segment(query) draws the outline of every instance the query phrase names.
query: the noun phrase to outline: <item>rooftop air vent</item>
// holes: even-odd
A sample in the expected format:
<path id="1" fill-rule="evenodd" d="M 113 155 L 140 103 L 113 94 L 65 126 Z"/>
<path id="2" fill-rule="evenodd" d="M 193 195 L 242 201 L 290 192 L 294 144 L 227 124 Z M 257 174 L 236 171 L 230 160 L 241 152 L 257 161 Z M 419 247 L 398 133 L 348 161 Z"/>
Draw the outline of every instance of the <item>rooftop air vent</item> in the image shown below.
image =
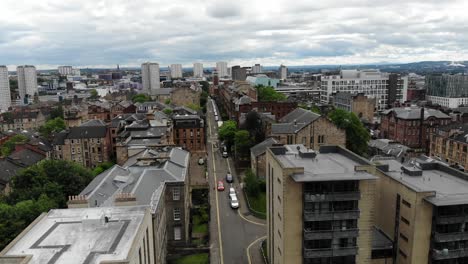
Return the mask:
<path id="1" fill-rule="evenodd" d="M 422 170 L 415 166 L 414 167 L 406 166 L 402 166 L 401 169 L 403 173 L 409 176 L 422 176 L 423 172 Z"/>

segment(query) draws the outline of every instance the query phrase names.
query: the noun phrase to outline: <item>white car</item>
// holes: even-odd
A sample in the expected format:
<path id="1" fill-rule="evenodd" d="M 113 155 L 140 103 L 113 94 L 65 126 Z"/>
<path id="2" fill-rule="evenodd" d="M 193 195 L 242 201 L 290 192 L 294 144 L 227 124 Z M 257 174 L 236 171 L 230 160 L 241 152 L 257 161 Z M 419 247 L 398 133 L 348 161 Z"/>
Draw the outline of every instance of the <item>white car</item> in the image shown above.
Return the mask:
<path id="1" fill-rule="evenodd" d="M 239 208 L 239 202 L 236 195 L 234 194 L 230 194 L 230 205 L 232 209 L 236 209 Z"/>
<path id="2" fill-rule="evenodd" d="M 204 159 L 202 158 L 201 157 L 198 161 L 199 166 L 200 165 L 204 165 L 205 163 Z"/>
<path id="3" fill-rule="evenodd" d="M 229 195 L 236 195 L 235 189 L 232 187 L 230 187 L 229 190 Z"/>

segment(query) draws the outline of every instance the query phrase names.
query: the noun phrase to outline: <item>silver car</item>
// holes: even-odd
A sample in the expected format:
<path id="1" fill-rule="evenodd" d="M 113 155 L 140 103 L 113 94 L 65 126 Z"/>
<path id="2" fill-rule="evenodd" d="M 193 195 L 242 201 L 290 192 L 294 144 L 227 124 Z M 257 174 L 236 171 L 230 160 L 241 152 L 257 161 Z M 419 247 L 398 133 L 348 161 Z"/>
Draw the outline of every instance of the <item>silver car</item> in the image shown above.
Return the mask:
<path id="1" fill-rule="evenodd" d="M 239 207 L 239 202 L 236 195 L 234 194 L 230 194 L 230 205 L 232 209 L 238 209 Z"/>

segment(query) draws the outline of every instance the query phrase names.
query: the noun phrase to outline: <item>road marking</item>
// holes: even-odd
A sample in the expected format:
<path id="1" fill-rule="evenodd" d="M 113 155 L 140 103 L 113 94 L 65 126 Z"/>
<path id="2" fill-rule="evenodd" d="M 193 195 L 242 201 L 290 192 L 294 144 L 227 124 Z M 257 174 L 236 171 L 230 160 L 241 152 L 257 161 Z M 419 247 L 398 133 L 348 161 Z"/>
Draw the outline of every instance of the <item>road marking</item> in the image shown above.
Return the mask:
<path id="1" fill-rule="evenodd" d="M 219 243 L 220 253 L 220 263 L 223 264 L 224 264 L 223 252 L 222 243 L 222 239 L 220 223 L 219 206 L 218 195 L 218 191 L 216 190 L 215 189 L 216 207 L 217 216 L 218 234 Z M 217 186 L 216 171 L 216 166 L 215 164 L 213 144 L 211 144 L 212 151 L 212 155 L 213 173 L 213 178 L 215 186 Z M 207 122 L 210 123 L 207 125 L 210 125 L 211 122 Z M 211 133 L 211 128 L 210 130 L 210 135 Z M 210 119 L 207 120 L 210 121 Z"/>
<path id="2" fill-rule="evenodd" d="M 247 254 L 248 262 L 249 264 L 253 263 L 251 261 L 250 252 L 250 248 L 256 243 L 260 240 L 267 238 L 265 237 L 267 236 L 262 236 L 264 237 L 261 237 L 252 242 L 247 248 L 246 250 Z"/>
<path id="3" fill-rule="evenodd" d="M 253 224 L 259 225 L 261 226 L 265 226 L 265 224 L 261 223 L 251 220 L 250 220 L 243 216 L 241 212 L 239 211 L 241 210 L 237 210 L 240 217 L 244 220 Z"/>

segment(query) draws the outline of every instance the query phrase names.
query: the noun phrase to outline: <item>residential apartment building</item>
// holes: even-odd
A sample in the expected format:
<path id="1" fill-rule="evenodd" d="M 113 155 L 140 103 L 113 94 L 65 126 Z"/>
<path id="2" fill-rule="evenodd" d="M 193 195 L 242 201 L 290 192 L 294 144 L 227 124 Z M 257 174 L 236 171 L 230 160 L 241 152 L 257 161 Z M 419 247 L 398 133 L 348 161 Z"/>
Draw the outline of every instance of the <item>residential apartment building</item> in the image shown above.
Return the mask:
<path id="1" fill-rule="evenodd" d="M 456 168 L 464 171 L 468 171 L 468 124 L 459 124 L 455 123 L 448 126 L 443 126 L 436 128 L 436 131 L 430 135 L 430 156 L 434 157 Z"/>
<path id="2" fill-rule="evenodd" d="M 93 102 L 88 102 L 87 109 L 88 109 L 87 118 L 89 120 L 102 120 L 108 123 L 111 119 L 111 105 L 109 102 L 105 101 L 104 102 L 98 101 L 91 101 Z"/>
<path id="3" fill-rule="evenodd" d="M 282 144 L 302 144 L 308 148 L 318 150 L 323 145 L 335 145 L 346 146 L 346 132 L 343 130 L 338 128 L 326 117 L 301 108 L 297 108 L 282 118 L 276 123 L 271 124 L 271 127 L 269 136 L 275 139 Z"/>
<path id="4" fill-rule="evenodd" d="M 134 105 L 132 101 L 122 100 L 124 101 L 117 101 L 111 102 L 110 110 L 110 114 L 112 119 L 120 115 L 125 114 L 131 114 L 136 113 L 137 109 L 135 105 Z"/>
<path id="5" fill-rule="evenodd" d="M 153 94 L 155 90 L 159 89 L 160 87 L 160 72 L 159 65 L 158 63 L 154 63 L 146 62 L 148 63 L 143 63 L 141 66 L 143 91 L 148 94 Z"/>
<path id="6" fill-rule="evenodd" d="M 122 166 L 116 165 L 99 175 L 77 196 L 70 199 L 68 203 L 70 208 L 79 207 L 93 207 L 102 208 L 135 205 L 150 207 L 155 241 L 155 246 L 154 250 L 156 258 L 155 263 L 165 263 L 166 252 L 180 246 L 184 246 L 188 241 L 190 206 L 188 183 L 190 175 L 190 152 L 177 148 L 168 149 L 163 148 L 153 149 L 148 148 L 131 157 Z"/>
<path id="7" fill-rule="evenodd" d="M 321 95 L 321 102 L 326 104 L 330 103 L 332 95 L 338 92 L 361 93 L 371 98 L 375 98 L 376 102 L 377 110 L 383 110 L 391 106 L 396 102 L 400 102 L 402 103 L 406 101 L 408 81 L 408 77 L 403 77 L 397 74 L 393 74 L 383 73 L 377 70 L 341 70 L 339 75 L 327 75 L 321 77 L 321 86 L 322 90 Z"/>
<path id="8" fill-rule="evenodd" d="M 338 92 L 333 98 L 333 103 L 335 108 L 344 110 L 349 112 L 353 112 L 356 116 L 362 120 L 364 120 L 368 123 L 372 123 L 374 118 L 376 104 L 375 103 L 375 98 L 370 98 L 362 93 L 353 94 L 346 92 Z"/>
<path id="9" fill-rule="evenodd" d="M 410 74 L 408 78 L 409 78 L 407 96 L 407 101 L 422 101 L 426 99 L 426 98 L 425 78 L 426 77 L 413 74 Z"/>
<path id="10" fill-rule="evenodd" d="M 263 73 L 263 67 L 259 64 L 255 64 L 255 65 L 251 67 L 251 72 L 252 74 L 256 74 Z"/>
<path id="11" fill-rule="evenodd" d="M 216 70 L 219 77 L 221 78 L 229 76 L 228 73 L 227 62 L 217 62 L 216 65 Z"/>
<path id="12" fill-rule="evenodd" d="M 24 66 L 18 66 L 17 68 L 18 86 L 19 95 L 22 100 L 27 96 L 28 99 L 33 99 L 34 95 L 38 93 L 37 77 L 36 69 L 34 66 L 26 65 Z"/>
<path id="13" fill-rule="evenodd" d="M 193 83 L 189 84 L 181 84 L 175 85 L 173 89 L 172 88 L 170 98 L 172 104 L 180 106 L 193 105 L 197 105 L 197 107 L 200 103 L 200 98 L 202 91 L 201 86 L 197 83 Z"/>
<path id="14" fill-rule="evenodd" d="M 290 263 L 363 264 L 372 262 L 372 248 L 375 230 L 374 226 L 375 212 L 377 204 L 377 177 L 361 169 L 366 161 L 347 150 L 340 147 L 321 147 L 319 152 L 312 151 L 301 145 L 288 145 L 279 147 L 272 147 L 267 150 L 266 162 L 267 166 L 267 255 L 271 264 Z"/>
<path id="15" fill-rule="evenodd" d="M 58 133 L 53 142 L 53 158 L 77 162 L 83 166 L 90 168 L 94 168 L 104 162 L 110 161 L 111 145 L 109 131 L 105 123 L 101 120 L 90 120 L 78 126 L 69 128 L 69 130 Z"/>
<path id="16" fill-rule="evenodd" d="M 73 67 L 71 66 L 59 66 L 58 68 L 58 72 L 59 74 L 64 76 L 68 75 L 72 75 L 73 73 Z"/>
<path id="17" fill-rule="evenodd" d="M 198 78 L 202 78 L 204 74 L 203 73 L 203 64 L 201 63 L 194 63 L 193 68 L 193 77 Z"/>
<path id="18" fill-rule="evenodd" d="M 171 64 L 170 66 L 170 70 L 171 78 L 175 79 L 177 78 L 181 78 L 183 77 L 182 66 L 181 64 Z"/>
<path id="19" fill-rule="evenodd" d="M 456 108 L 462 105 L 468 104 L 468 75 L 463 75 L 459 74 L 455 75 L 443 74 L 431 74 L 426 76 L 425 82 L 426 88 L 426 98 L 427 100 L 445 107 Z"/>
<path id="20" fill-rule="evenodd" d="M 238 65 L 231 67 L 232 79 L 232 80 L 237 81 L 245 81 L 247 77 L 247 71 L 245 67 L 242 67 Z"/>
<path id="21" fill-rule="evenodd" d="M 5 66 L 0 65 L 0 112 L 4 112 L 9 110 L 8 109 L 11 105 L 11 97 L 9 81 L 9 77 L 8 68 Z"/>
<path id="22" fill-rule="evenodd" d="M 286 66 L 282 65 L 279 68 L 278 73 L 279 71 L 279 79 L 284 81 L 285 80 L 287 79 L 288 71 Z"/>
<path id="23" fill-rule="evenodd" d="M 107 263 L 111 264 L 124 263 L 134 264 L 145 263 L 152 264 L 164 262 L 156 262 L 153 242 L 156 238 L 153 235 L 150 210 L 146 207 L 129 207 L 86 208 L 70 209 L 54 209 L 40 215 L 0 253 L 0 263 L 21 264 L 50 263 Z"/>
<path id="24" fill-rule="evenodd" d="M 40 109 L 29 109 L 25 108 L 23 109 L 15 109 L 9 114 L 9 118 L 5 118 L 5 116 L 2 116 L 2 120 L 0 120 L 0 131 L 19 130 L 28 130 L 37 129 L 41 126 L 45 124 L 47 117 L 45 111 L 41 111 Z"/>
<path id="25" fill-rule="evenodd" d="M 182 146 L 183 148 L 188 150 L 192 152 L 201 151 L 205 151 L 205 128 L 203 119 L 197 115 L 175 115 L 172 117 L 173 129 L 173 143 L 178 146 Z"/>
<path id="26" fill-rule="evenodd" d="M 403 108 L 394 108 L 387 110 L 382 113 L 381 121 L 380 134 L 381 137 L 397 141 L 411 148 L 414 148 L 416 152 L 429 152 L 429 146 L 430 134 L 435 132 L 437 127 L 451 123 L 451 117 L 438 110 L 426 108 L 414 107 L 405 107 Z"/>

